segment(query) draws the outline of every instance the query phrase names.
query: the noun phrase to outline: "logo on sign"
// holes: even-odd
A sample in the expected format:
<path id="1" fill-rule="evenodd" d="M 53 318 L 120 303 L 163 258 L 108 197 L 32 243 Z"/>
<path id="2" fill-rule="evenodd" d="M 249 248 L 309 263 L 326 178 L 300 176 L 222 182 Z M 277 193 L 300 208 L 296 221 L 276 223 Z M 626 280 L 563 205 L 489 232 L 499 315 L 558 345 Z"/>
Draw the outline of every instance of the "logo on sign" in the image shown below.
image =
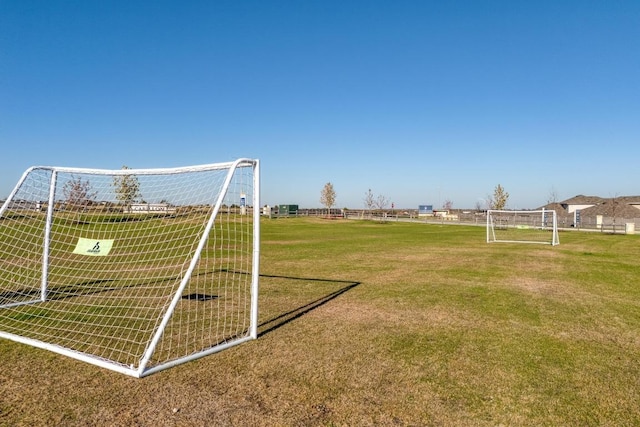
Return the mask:
<path id="1" fill-rule="evenodd" d="M 101 240 L 89 239 L 83 238 L 79 238 L 73 253 L 82 255 L 97 256 L 104 256 L 108 255 L 112 247 L 114 240 L 105 239 Z"/>

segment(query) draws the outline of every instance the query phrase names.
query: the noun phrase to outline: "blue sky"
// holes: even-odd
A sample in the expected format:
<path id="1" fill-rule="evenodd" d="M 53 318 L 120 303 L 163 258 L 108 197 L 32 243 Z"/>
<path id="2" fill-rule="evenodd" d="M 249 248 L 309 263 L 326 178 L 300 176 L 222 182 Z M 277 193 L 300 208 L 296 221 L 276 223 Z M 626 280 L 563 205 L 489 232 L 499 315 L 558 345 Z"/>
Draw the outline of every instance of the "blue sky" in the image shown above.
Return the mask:
<path id="1" fill-rule="evenodd" d="M 320 192 L 327 181 L 334 185 L 338 207 L 362 208 L 367 189 L 400 207 L 415 208 L 420 204 L 439 206 L 449 199 L 455 208 L 472 208 L 501 184 L 509 194 L 508 208 L 534 208 L 545 204 L 553 191 L 560 200 L 580 194 L 608 197 L 640 194 L 640 1 L 302 1 L 64 1 L 0 0 L 0 197 L 6 196 L 27 166 L 50 165 L 119 169 L 123 165 L 142 168 L 183 166 L 252 157 L 262 160 L 262 204 L 298 204 L 302 207 L 320 207 Z"/>

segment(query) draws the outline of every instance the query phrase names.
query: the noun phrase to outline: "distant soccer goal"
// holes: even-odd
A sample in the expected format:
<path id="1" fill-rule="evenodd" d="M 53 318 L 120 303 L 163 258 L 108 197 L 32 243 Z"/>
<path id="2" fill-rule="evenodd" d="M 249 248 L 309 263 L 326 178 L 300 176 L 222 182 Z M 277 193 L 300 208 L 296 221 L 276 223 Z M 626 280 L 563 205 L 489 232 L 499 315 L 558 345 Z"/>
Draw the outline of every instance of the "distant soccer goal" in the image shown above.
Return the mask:
<path id="1" fill-rule="evenodd" d="M 142 377 L 166 368 L 210 354 L 257 337 L 260 216 L 258 159 L 239 159 L 232 162 L 178 168 L 102 170 L 58 167 L 32 167 L 26 171 L 0 210 L 0 337 L 46 349 L 135 377 Z"/>
<path id="2" fill-rule="evenodd" d="M 557 225 L 557 218 L 555 210 L 540 210 L 522 211 L 500 210 L 488 210 L 486 230 L 487 236 L 487 242 L 503 242 L 534 243 L 558 245 L 559 241 Z"/>

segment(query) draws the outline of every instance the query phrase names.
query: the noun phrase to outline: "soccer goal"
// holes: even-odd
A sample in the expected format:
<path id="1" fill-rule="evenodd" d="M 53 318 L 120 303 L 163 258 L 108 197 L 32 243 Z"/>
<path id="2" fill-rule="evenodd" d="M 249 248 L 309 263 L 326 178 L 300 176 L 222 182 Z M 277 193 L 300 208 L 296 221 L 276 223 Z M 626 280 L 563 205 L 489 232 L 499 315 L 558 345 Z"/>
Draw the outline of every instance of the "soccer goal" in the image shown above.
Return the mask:
<path id="1" fill-rule="evenodd" d="M 137 169 L 103 170 L 59 167 L 33 167 L 27 170 L 0 209 L 0 337 L 46 349 L 131 376 L 140 377 L 216 352 L 257 337 L 259 258 L 259 160 L 239 159 L 231 162 L 167 169 Z"/>
<path id="2" fill-rule="evenodd" d="M 487 224 L 486 228 L 487 236 L 487 242 L 503 242 L 534 243 L 558 245 L 559 243 L 556 212 L 553 210 L 535 210 L 525 211 L 503 210 L 487 210 Z"/>

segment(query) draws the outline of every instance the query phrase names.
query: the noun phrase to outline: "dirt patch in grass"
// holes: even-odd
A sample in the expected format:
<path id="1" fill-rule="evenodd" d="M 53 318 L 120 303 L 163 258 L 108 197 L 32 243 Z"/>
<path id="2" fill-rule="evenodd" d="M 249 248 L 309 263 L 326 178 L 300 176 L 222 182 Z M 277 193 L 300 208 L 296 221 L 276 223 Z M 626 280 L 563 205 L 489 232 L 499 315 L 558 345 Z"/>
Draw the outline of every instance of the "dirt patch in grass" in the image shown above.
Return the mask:
<path id="1" fill-rule="evenodd" d="M 573 298 L 575 295 L 575 290 L 566 286 L 558 280 L 552 280 L 544 279 L 528 276 L 515 276 L 506 281 L 505 286 L 512 286 L 516 289 L 518 289 L 535 296 L 542 296 L 546 298 L 555 298 L 560 299 Z"/>
<path id="2" fill-rule="evenodd" d="M 326 317 L 332 322 L 351 324 L 358 324 L 370 327 L 389 329 L 395 329 L 399 327 L 416 328 L 472 328 L 478 324 L 478 318 L 472 314 L 452 307 L 434 306 L 427 309 L 422 309 L 403 302 L 385 302 L 384 307 L 380 304 L 349 302 L 341 301 L 334 304 L 329 305 L 313 315 Z"/>

